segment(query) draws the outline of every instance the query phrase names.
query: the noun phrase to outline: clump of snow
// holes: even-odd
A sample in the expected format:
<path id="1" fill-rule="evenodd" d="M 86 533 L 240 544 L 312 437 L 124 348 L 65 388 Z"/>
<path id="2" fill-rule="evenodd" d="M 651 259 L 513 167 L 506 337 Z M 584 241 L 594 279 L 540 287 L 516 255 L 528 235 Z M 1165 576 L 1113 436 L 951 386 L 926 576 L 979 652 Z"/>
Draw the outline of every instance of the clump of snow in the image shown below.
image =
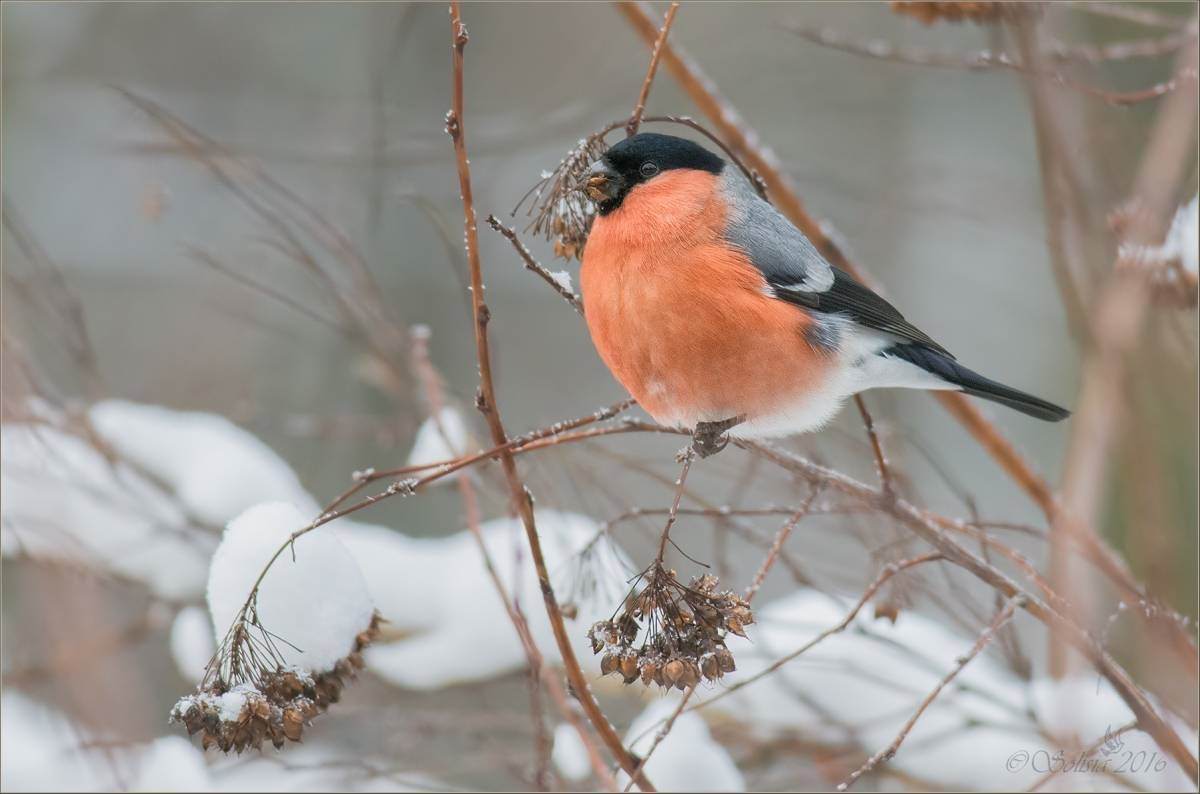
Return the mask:
<path id="1" fill-rule="evenodd" d="M 1198 257 L 1200 257 L 1200 210 L 1200 195 L 1197 195 L 1187 204 L 1180 207 L 1175 215 L 1163 247 L 1173 250 L 1179 257 L 1184 269 L 1192 273 L 1198 273 Z"/>
<path id="2" fill-rule="evenodd" d="M 316 672 L 326 672 L 352 651 L 356 636 L 369 626 L 375 609 L 359 566 L 335 534 L 327 528 L 319 528 L 300 537 L 274 562 L 259 588 L 256 611 L 264 627 L 283 641 L 275 641 L 283 662 Z M 276 551 L 310 521 L 293 504 L 274 502 L 252 507 L 230 523 L 212 560 L 208 583 L 208 603 L 218 644 L 222 639 L 245 602 L 255 581 Z"/>
<path id="3" fill-rule="evenodd" d="M 572 278 L 568 271 L 551 271 L 549 274 L 559 288 L 568 293 L 574 293 Z"/>
<path id="4" fill-rule="evenodd" d="M 407 461 L 409 466 L 426 466 L 447 461 L 465 453 L 470 443 L 469 435 L 464 418 L 458 410 L 452 407 L 445 407 L 437 415 L 437 419 L 430 417 L 423 422 L 418 431 Z"/>
<path id="5" fill-rule="evenodd" d="M 115 465 L 84 439 L 47 425 L 5 424 L 0 431 L 3 459 L 4 523 L 0 538 L 5 556 L 23 553 L 66 561 L 106 571 L 144 583 L 158 595 L 175 600 L 189 600 L 203 593 L 206 563 L 217 541 L 196 523 L 219 528 L 251 505 L 268 500 L 286 500 L 314 516 L 319 508 L 287 464 L 265 444 L 223 417 L 110 399 L 93 405 L 88 415 L 100 440 L 118 453 Z"/>
<path id="6" fill-rule="evenodd" d="M 556 769 L 563 778 L 580 783 L 591 775 L 592 769 L 587 750 L 577 730 L 570 723 L 560 723 L 554 732 L 551 759 Z"/>
<path id="7" fill-rule="evenodd" d="M 219 717 L 224 721 L 230 722 L 237 721 L 248 700 L 261 696 L 261 692 L 253 684 L 239 684 L 229 691 L 214 698 Z"/>
<path id="8" fill-rule="evenodd" d="M 487 573 L 474 538 L 465 530 L 447 537 L 414 539 L 388 529 L 351 521 L 338 522 L 339 535 L 360 566 L 389 633 L 409 635 L 397 642 L 377 641 L 364 653 L 369 668 L 387 680 L 404 688 L 429 689 L 502 675 L 525 666 L 524 652 Z M 561 602 L 576 601 L 578 616 L 567 625 L 581 658 L 591 658 L 585 627 L 611 614 L 612 604 L 620 601 L 627 588 L 625 580 L 633 569 L 621 551 L 603 536 L 593 547 L 583 568 L 594 585 L 588 598 L 575 598 L 569 583 L 579 581 L 579 552 L 595 540 L 600 527 L 594 520 L 580 514 L 538 509 L 536 517 L 546 562 Z M 520 520 L 503 518 L 481 524 L 484 543 L 507 592 L 522 605 L 535 640 L 546 655 L 555 659 L 556 649 Z"/>
<path id="9" fill-rule="evenodd" d="M 680 714 L 644 766 L 645 775 L 662 791 L 744 791 L 746 787 L 744 778 L 726 749 L 713 739 L 703 718 L 693 712 Z M 631 752 L 644 758 L 653 746 L 657 735 L 679 705 L 678 696 L 669 696 L 654 701 L 635 718 L 625 736 L 625 743 Z M 617 780 L 619 788 L 625 789 L 630 779 L 622 771 Z"/>
<path id="10" fill-rule="evenodd" d="M 169 639 L 169 645 L 172 657 L 180 673 L 186 680 L 197 682 L 203 678 L 206 668 L 216 649 L 214 641 L 214 630 L 206 610 L 196 606 L 190 606 L 180 610 L 172 624 Z"/>
<path id="11" fill-rule="evenodd" d="M 1161 245 L 1141 245 L 1123 244 L 1119 250 L 1119 256 L 1128 261 L 1143 264 L 1161 264 L 1178 261 L 1183 270 L 1197 274 L 1200 252 L 1200 195 L 1194 197 L 1189 203 L 1178 208 L 1171 225 Z"/>

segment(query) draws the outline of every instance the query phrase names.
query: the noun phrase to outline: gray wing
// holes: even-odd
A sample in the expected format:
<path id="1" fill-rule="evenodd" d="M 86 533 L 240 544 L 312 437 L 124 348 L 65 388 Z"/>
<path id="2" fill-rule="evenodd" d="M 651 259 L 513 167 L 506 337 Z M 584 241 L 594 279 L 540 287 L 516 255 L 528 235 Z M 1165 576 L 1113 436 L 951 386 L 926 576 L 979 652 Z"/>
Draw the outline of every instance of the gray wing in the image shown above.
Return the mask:
<path id="1" fill-rule="evenodd" d="M 822 314 L 835 314 L 851 319 L 857 324 L 893 335 L 899 341 L 923 345 L 953 359 L 952 355 L 925 333 L 908 322 L 896 308 L 844 271 L 830 264 L 805 235 L 771 205 L 759 197 L 750 184 L 733 169 L 726 169 L 723 179 L 729 206 L 735 208 L 728 219 L 725 234 L 727 240 L 746 254 L 755 267 L 761 271 L 776 298 Z"/>

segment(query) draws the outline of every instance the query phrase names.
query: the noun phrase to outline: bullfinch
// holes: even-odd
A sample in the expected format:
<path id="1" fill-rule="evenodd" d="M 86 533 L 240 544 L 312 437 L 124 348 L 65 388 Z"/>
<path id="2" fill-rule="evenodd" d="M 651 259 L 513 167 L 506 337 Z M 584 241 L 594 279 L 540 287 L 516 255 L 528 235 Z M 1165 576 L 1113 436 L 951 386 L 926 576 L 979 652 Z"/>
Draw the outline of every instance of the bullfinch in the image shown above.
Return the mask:
<path id="1" fill-rule="evenodd" d="M 906 320 L 896 308 L 845 272 L 829 263 L 807 237 L 758 194 L 739 169 L 693 141 L 667 135 L 641 132 L 612 146 L 584 176 L 583 188 L 598 210 L 582 258 L 581 279 L 586 320 L 596 350 L 616 378 L 658 423 L 695 428 L 695 449 L 703 455 L 718 451 L 731 436 L 759 439 L 816 430 L 829 421 L 848 397 L 868 389 L 888 387 L 954 390 L 996 402 L 1041 420 L 1058 422 L 1070 414 L 1063 408 L 987 378 L 961 365 L 948 350 Z"/>

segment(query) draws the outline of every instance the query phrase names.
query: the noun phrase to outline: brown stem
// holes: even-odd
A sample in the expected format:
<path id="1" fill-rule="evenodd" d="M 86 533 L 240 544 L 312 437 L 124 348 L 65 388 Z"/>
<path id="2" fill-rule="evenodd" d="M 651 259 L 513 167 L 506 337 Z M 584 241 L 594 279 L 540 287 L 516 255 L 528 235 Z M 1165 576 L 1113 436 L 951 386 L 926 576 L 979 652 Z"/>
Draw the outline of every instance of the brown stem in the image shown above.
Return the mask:
<path id="1" fill-rule="evenodd" d="M 495 216 L 490 214 L 486 220 L 490 227 L 508 239 L 528 270 L 536 274 L 561 296 L 580 315 L 584 315 L 584 309 L 581 297 L 560 283 L 549 270 L 536 261 L 526 246 L 522 243 L 513 229 L 502 224 Z"/>
<path id="2" fill-rule="evenodd" d="M 993 620 L 983 631 L 967 654 L 957 659 L 954 667 L 938 683 L 922 701 L 911 717 L 907 720 L 891 743 L 885 748 L 872 756 L 836 787 L 840 791 L 844 791 L 860 777 L 871 770 L 882 761 L 890 760 L 895 754 L 918 720 L 941 692 L 989 643 L 1000 628 L 1010 620 L 1021 603 L 1022 597 L 1016 596 L 1009 599 Z"/>
<path id="3" fill-rule="evenodd" d="M 813 488 L 801 506 L 795 511 L 778 532 L 765 558 L 746 593 L 745 599 L 748 603 L 752 601 L 764 582 L 769 571 L 781 553 L 784 544 L 794 528 L 810 511 L 813 503 L 819 492 L 818 488 Z"/>
<path id="4" fill-rule="evenodd" d="M 480 375 L 479 407 L 487 422 L 494 442 L 500 449 L 500 460 L 509 489 L 513 508 L 522 520 L 549 619 L 573 693 L 604 743 L 617 761 L 644 791 L 654 791 L 653 787 L 638 769 L 637 759 L 627 751 L 592 694 L 567 634 L 562 613 L 550 581 L 535 522 L 531 495 L 520 478 L 500 415 L 493 383 L 487 325 L 490 313 L 483 299 L 483 283 L 464 124 L 464 50 L 469 37 L 462 20 L 459 3 L 455 0 L 450 5 L 451 24 L 453 89 L 452 108 L 448 114 L 446 127 L 454 146 L 464 217 L 477 357 Z"/>
<path id="5" fill-rule="evenodd" d="M 673 499 L 660 539 L 656 561 L 661 566 L 665 558 L 666 546 L 670 538 L 670 531 L 677 519 L 681 500 L 684 492 L 686 480 L 696 453 L 690 446 L 681 453 L 681 471 L 679 477 L 676 481 Z"/>
<path id="6" fill-rule="evenodd" d="M 637 134 L 644 114 L 646 102 L 658 67 L 662 49 L 672 25 L 679 6 L 679 2 L 672 2 L 666 13 L 664 21 L 652 49 L 651 59 L 633 111 L 626 125 L 627 136 L 631 137 Z"/>
<path id="7" fill-rule="evenodd" d="M 641 760 L 638 766 L 639 773 L 646 766 L 655 751 L 672 729 L 678 717 L 682 714 L 698 685 L 698 681 L 687 688 L 678 705 L 666 721 L 664 725 L 656 735 L 651 746 Z M 633 784 L 632 779 L 624 791 L 629 791 Z"/>
<path id="8" fill-rule="evenodd" d="M 889 494 L 893 493 L 893 480 L 887 460 L 872 417 L 866 406 L 865 400 L 861 394 L 855 394 L 854 399 L 869 439 L 881 488 L 884 493 Z"/>
<path id="9" fill-rule="evenodd" d="M 559 681 L 549 670 L 532 634 L 524 614 L 508 595 L 483 539 L 477 494 L 469 476 L 463 473 L 456 478 L 462 501 L 467 525 L 475 541 L 489 578 L 521 643 L 526 655 L 530 677 L 531 699 L 531 714 L 534 724 L 536 749 L 539 760 L 539 781 L 544 783 L 545 772 L 548 768 L 550 740 L 543 723 L 539 696 L 543 685 L 548 689 L 562 717 L 575 728 L 586 750 L 595 775 L 610 790 L 615 790 L 615 782 L 601 757 L 591 734 L 575 710 L 571 708 Z M 425 391 L 431 417 L 445 438 L 445 429 L 440 426 L 439 418 L 443 407 L 442 380 L 429 356 L 428 333 L 412 332 L 412 366 Z"/>

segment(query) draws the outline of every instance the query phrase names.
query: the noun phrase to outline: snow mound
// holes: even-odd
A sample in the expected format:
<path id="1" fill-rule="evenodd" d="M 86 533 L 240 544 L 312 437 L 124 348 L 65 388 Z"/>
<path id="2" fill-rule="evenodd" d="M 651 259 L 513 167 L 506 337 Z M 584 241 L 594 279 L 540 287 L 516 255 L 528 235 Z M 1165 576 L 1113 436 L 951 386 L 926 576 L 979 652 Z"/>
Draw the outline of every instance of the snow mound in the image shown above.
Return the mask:
<path id="1" fill-rule="evenodd" d="M 0 488 L 3 492 L 3 529 L 0 533 L 0 546 L 5 557 L 28 555 L 99 570 L 143 583 L 161 597 L 180 600 L 197 596 L 203 589 L 206 562 L 216 541 L 191 527 L 181 506 L 143 474 L 125 463 L 112 464 L 84 440 L 53 427 L 7 423 L 0 430 Z"/>
<path id="2" fill-rule="evenodd" d="M 443 538 L 415 539 L 381 527 L 348 521 L 338 523 L 339 535 L 360 566 L 382 617 L 389 621 L 386 631 L 407 635 L 397 642 L 378 641 L 364 652 L 369 668 L 390 682 L 407 688 L 429 689 L 502 675 L 525 666 L 525 655 L 484 566 L 476 541 L 467 530 Z M 552 510 L 537 510 L 536 518 L 548 567 L 560 602 L 574 604 L 579 612 L 567 625 L 582 659 L 592 658 L 586 639 L 586 627 L 609 614 L 625 593 L 625 579 L 633 569 L 621 551 L 599 534 L 599 524 L 587 516 Z M 537 644 L 551 660 L 558 655 L 520 520 L 503 518 L 481 524 L 484 543 L 507 592 L 521 605 Z M 591 583 L 587 593 L 572 593 L 571 583 L 578 582 L 583 571 Z M 586 560 L 578 554 L 591 544 Z"/>
<path id="3" fill-rule="evenodd" d="M 257 611 L 263 626 L 282 641 L 275 641 L 284 665 L 293 665 L 317 673 L 328 671 L 352 651 L 356 636 L 369 626 L 375 609 L 362 574 L 352 555 L 329 528 L 323 526 L 300 537 L 274 562 L 258 589 Z M 213 557 L 208 580 L 208 602 L 218 645 L 230 627 L 267 562 L 293 533 L 309 524 L 309 519 L 290 503 L 274 502 L 253 506 L 230 523 Z"/>
<path id="4" fill-rule="evenodd" d="M 647 776 L 661 791 L 743 791 L 747 788 L 742 774 L 725 748 L 713 739 L 703 718 L 694 712 L 680 714 L 669 733 L 665 736 L 643 767 Z M 678 707 L 680 697 L 672 695 L 654 701 L 633 720 L 625 737 L 625 744 L 635 754 L 643 758 L 649 752 L 661 728 Z M 617 777 L 618 786 L 623 790 L 630 779 L 622 772 Z"/>
<path id="5" fill-rule="evenodd" d="M 869 618 L 865 609 L 845 631 L 833 635 L 770 675 L 712 705 L 761 732 L 799 730 L 807 737 L 832 744 L 857 741 L 863 751 L 862 759 L 888 745 L 924 698 L 971 647 L 977 637 L 962 635 L 917 612 L 903 612 L 896 623 Z M 1092 675 L 1078 681 L 1024 681 L 987 652 L 975 658 L 931 704 L 888 765 L 937 786 L 968 789 L 1027 788 L 1040 778 L 1059 749 L 1069 757 L 1075 735 L 1086 746 L 1132 720 L 1132 714 L 1109 686 Z M 724 679 L 728 685 L 749 678 L 842 620 L 854 602 L 805 589 L 763 606 L 750 642 L 735 637 L 729 644 L 739 670 Z M 1161 769 L 1130 775 L 1127 780 L 1151 790 L 1176 789 L 1188 781 L 1169 760 Z M 1112 788 L 1112 778 L 1075 772 L 1055 781 L 1053 788 Z M 1155 744 L 1143 733 L 1125 734 L 1125 749 L 1155 751 Z M 1066 696 L 1071 707 L 1054 715 L 1048 706 Z M 1194 733 L 1184 730 L 1185 740 L 1195 747 Z"/>

